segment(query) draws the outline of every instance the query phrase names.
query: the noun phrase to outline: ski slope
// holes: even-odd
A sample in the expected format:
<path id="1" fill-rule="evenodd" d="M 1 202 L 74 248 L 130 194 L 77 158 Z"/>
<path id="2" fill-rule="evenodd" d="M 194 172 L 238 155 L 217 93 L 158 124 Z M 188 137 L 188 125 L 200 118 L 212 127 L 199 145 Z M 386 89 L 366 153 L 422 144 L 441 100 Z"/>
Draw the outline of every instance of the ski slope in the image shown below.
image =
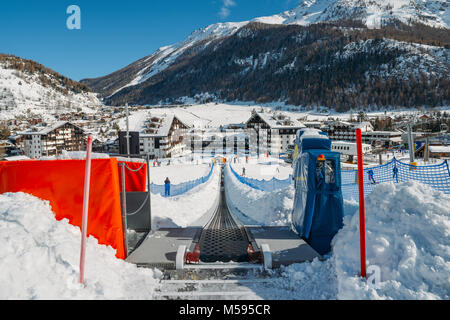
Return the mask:
<path id="1" fill-rule="evenodd" d="M 397 184 L 387 183 L 378 185 L 366 199 L 366 224 L 368 280 L 359 278 L 359 231 L 358 202 L 346 200 L 344 226 L 333 240 L 332 251 L 324 261 L 315 260 L 311 262 L 296 264 L 272 272 L 269 280 L 259 281 L 257 274 L 249 274 L 244 282 L 238 285 L 232 282 L 219 283 L 218 279 L 192 283 L 193 291 L 184 293 L 183 299 L 232 299 L 234 292 L 242 299 L 450 299 L 450 211 L 450 196 L 419 183 L 410 182 Z M 56 222 L 48 202 L 23 193 L 0 194 L 0 240 L 3 244 L 0 248 L 0 299 L 145 299 L 164 298 L 164 294 L 185 284 L 161 281 L 161 272 L 155 269 L 143 269 L 115 258 L 114 249 L 98 244 L 96 239 L 90 237 L 87 244 L 86 287 L 77 285 L 79 256 L 80 230 L 68 224 L 66 220 Z M 237 216 L 245 223 L 267 225 L 289 225 L 294 193 L 291 187 L 273 192 L 255 190 L 241 183 L 232 175 L 226 174 L 226 187 L 233 206 L 246 215 Z M 205 213 L 213 206 L 216 200 L 213 194 L 219 194 L 219 176 L 217 168 L 209 181 L 178 197 L 168 198 L 152 196 L 153 223 L 155 227 L 181 227 L 206 223 Z M 374 270 L 379 270 L 379 281 L 373 282 Z"/>

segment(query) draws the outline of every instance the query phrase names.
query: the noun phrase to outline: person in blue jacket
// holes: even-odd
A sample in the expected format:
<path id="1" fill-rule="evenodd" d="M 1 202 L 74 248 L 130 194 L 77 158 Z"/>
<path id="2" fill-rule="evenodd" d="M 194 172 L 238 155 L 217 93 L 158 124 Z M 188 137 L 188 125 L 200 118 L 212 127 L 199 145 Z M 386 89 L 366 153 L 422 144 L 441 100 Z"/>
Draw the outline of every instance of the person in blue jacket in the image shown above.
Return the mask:
<path id="1" fill-rule="evenodd" d="M 369 183 L 370 181 L 374 184 L 376 184 L 375 180 L 374 179 L 374 174 L 373 170 L 369 170 L 368 173 Z"/>
<path id="2" fill-rule="evenodd" d="M 168 196 L 170 196 L 170 181 L 168 177 L 167 176 L 164 182 L 165 186 L 165 194 L 166 198 Z"/>
<path id="3" fill-rule="evenodd" d="M 393 179 L 396 179 L 397 184 L 398 182 L 398 169 L 395 165 L 394 167 L 393 170 Z"/>

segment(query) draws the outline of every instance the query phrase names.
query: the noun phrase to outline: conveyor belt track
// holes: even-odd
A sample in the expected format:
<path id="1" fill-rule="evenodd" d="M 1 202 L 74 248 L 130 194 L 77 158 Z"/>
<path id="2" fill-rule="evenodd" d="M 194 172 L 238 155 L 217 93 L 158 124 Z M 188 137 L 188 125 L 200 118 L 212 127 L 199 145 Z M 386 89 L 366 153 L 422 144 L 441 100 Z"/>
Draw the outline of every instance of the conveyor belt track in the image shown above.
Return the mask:
<path id="1" fill-rule="evenodd" d="M 200 261 L 205 263 L 220 262 L 249 262 L 249 257 L 248 250 L 250 242 L 244 227 L 238 225 L 231 215 L 227 206 L 224 187 L 222 188 L 218 207 L 213 217 L 207 226 L 203 229 L 199 240 L 200 256 Z M 222 174 L 223 176 L 223 167 Z"/>

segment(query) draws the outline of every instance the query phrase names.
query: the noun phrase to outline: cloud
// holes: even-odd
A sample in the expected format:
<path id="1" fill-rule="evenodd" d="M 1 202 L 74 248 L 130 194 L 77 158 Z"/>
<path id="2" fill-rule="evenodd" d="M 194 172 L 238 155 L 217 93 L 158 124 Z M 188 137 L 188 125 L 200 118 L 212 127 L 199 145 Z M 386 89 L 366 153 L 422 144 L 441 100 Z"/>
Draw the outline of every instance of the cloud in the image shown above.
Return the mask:
<path id="1" fill-rule="evenodd" d="M 227 18 L 230 14 L 231 12 L 230 8 L 237 5 L 236 4 L 234 1 L 235 0 L 222 0 L 223 5 L 222 6 L 218 14 L 223 19 Z"/>

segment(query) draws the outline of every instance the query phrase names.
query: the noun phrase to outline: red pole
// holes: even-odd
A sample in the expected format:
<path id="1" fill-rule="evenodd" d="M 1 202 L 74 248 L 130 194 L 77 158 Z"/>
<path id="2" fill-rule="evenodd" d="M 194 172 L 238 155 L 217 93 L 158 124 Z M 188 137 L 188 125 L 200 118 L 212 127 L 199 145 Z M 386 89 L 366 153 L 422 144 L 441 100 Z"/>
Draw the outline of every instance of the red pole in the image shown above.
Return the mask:
<path id="1" fill-rule="evenodd" d="M 81 250 L 80 257 L 80 276 L 79 281 L 82 285 L 84 282 L 84 277 L 85 255 L 86 244 L 87 226 L 89 200 L 90 180 L 91 162 L 92 141 L 93 141 L 92 135 L 88 135 L 87 146 L 86 160 L 85 173 L 84 192 L 83 205 L 82 228 Z"/>
<path id="2" fill-rule="evenodd" d="M 357 129 L 356 132 L 357 152 L 358 160 L 358 173 L 359 191 L 359 195 L 360 233 L 360 247 L 361 269 L 361 276 L 365 278 L 366 276 L 366 256 L 365 233 L 365 210 L 364 187 L 364 180 L 363 161 L 362 142 L 362 138 L 361 129 Z"/>

